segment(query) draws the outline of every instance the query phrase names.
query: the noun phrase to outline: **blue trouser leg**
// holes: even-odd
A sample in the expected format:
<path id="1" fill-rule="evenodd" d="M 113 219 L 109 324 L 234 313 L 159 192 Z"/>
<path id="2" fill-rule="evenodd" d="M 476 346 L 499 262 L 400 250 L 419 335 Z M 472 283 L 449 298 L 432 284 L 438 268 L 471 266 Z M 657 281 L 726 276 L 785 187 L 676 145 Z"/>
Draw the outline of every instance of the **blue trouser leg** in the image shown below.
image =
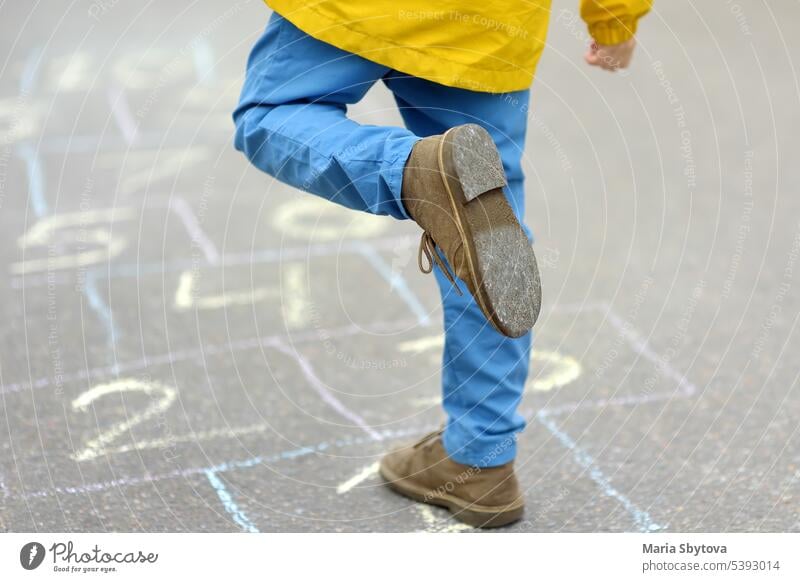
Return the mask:
<path id="1" fill-rule="evenodd" d="M 400 199 L 403 167 L 414 144 L 419 138 L 405 128 L 361 125 L 346 117 L 346 105 L 358 102 L 372 85 L 383 77 L 389 69 L 309 37 L 277 14 L 273 14 L 265 32 L 255 45 L 249 58 L 245 82 L 234 118 L 236 126 L 235 147 L 246 154 L 255 166 L 286 183 L 354 209 L 401 218 L 408 218 Z"/>
<path id="2" fill-rule="evenodd" d="M 518 218 L 524 213 L 523 175 L 520 162 L 525 133 L 528 91 L 501 96 L 446 87 L 400 74 L 307 36 L 283 18 L 273 14 L 266 31 L 252 50 L 240 102 L 235 112 L 236 133 L 235 144 L 260 169 L 289 184 L 354 209 L 408 219 L 401 201 L 402 171 L 412 147 L 420 137 L 440 133 L 453 126 L 470 122 L 484 125 L 497 143 L 509 181 L 507 193 Z M 491 327 L 462 283 L 463 296 L 458 296 L 437 268 L 436 275 L 444 305 L 445 343 L 442 377 L 444 409 L 449 416 L 443 442 L 448 453 L 456 462 L 489 467 L 511 461 L 516 453 L 514 435 L 525 426 L 517 411 L 527 377 L 531 342 L 530 334 L 518 339 L 505 338 Z M 346 106 L 356 102 L 381 78 L 394 93 L 408 128 L 359 125 L 346 117 Z"/>
<path id="3" fill-rule="evenodd" d="M 438 267 L 435 271 L 443 303 L 445 336 L 442 372 L 443 404 L 448 417 L 443 443 L 449 456 L 460 463 L 481 466 L 495 466 L 513 460 L 516 454 L 515 436 L 526 424 L 517 411 L 528 376 L 532 333 L 516 339 L 506 338 L 491 326 L 464 285 L 460 284 L 463 293 L 460 297 Z M 522 91 L 501 95 L 474 92 L 453 88 L 392 72 L 384 80 L 394 93 L 407 127 L 417 135 L 424 136 L 439 134 L 454 126 L 465 123 L 476 123 L 485 127 L 497 144 L 509 183 L 505 194 L 521 223 L 524 213 L 524 194 L 521 161 L 525 138 L 529 91 Z"/>

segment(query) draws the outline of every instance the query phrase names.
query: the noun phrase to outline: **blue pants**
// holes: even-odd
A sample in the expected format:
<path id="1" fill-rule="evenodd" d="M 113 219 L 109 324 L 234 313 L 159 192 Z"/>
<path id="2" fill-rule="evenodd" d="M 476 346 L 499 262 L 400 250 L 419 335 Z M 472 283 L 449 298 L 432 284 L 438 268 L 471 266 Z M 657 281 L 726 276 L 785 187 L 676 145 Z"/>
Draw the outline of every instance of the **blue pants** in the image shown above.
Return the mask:
<path id="1" fill-rule="evenodd" d="M 251 53 L 239 105 L 233 115 L 236 126 L 235 145 L 256 167 L 288 184 L 352 209 L 404 219 L 409 218 L 401 201 L 402 171 L 413 145 L 422 137 L 439 134 L 458 124 L 477 123 L 488 129 L 498 146 L 509 183 L 506 193 L 520 223 L 525 209 L 521 158 L 525 137 L 529 91 L 498 95 L 453 88 L 405 75 L 312 38 L 275 13 Z M 436 276 L 443 301 L 445 340 L 442 374 L 444 407 L 448 417 L 443 443 L 449 456 L 457 462 L 484 467 L 504 464 L 516 456 L 516 433 L 524 428 L 524 419 L 516 412 L 527 380 L 532 334 L 514 340 L 503 336 L 492 328 L 462 283 L 463 296 L 458 295 L 437 267 Z M 347 105 L 357 103 L 379 79 L 392 91 L 407 128 L 361 125 L 346 117 Z"/>

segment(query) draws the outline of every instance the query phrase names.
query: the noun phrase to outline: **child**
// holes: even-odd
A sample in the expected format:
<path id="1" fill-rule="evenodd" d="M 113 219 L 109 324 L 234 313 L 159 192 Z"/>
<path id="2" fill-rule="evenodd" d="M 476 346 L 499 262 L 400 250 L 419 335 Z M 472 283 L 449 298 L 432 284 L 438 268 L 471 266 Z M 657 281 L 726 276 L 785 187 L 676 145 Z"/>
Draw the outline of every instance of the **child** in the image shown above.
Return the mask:
<path id="1" fill-rule="evenodd" d="M 379 471 L 393 489 L 416 500 L 448 507 L 457 519 L 476 527 L 503 526 L 522 517 L 524 501 L 515 475 L 516 435 L 525 425 L 517 410 L 528 375 L 532 327 L 539 313 L 541 295 L 538 272 L 527 229 L 521 223 L 525 211 L 521 157 L 525 139 L 529 87 L 544 44 L 550 1 L 498 0 L 483 2 L 448 0 L 437 3 L 415 0 L 354 2 L 346 0 L 266 0 L 275 11 L 250 56 L 240 102 L 234 114 L 237 146 L 257 168 L 291 185 L 355 210 L 414 220 L 423 230 L 419 252 L 420 269 L 435 273 L 443 301 L 445 342 L 442 371 L 443 403 L 448 419 L 444 429 L 384 456 Z M 581 13 L 594 40 L 585 57 L 588 63 L 611 71 L 629 65 L 637 20 L 650 9 L 651 0 L 582 0 Z M 380 79 L 393 93 L 407 128 L 360 125 L 346 117 L 347 105 L 355 103 Z"/>

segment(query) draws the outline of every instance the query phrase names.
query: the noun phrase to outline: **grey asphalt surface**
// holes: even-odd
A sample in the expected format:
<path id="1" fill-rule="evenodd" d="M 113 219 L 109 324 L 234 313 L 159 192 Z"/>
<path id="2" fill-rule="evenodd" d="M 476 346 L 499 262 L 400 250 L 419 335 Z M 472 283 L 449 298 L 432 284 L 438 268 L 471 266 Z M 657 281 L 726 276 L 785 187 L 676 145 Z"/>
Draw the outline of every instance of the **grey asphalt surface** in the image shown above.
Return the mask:
<path id="1" fill-rule="evenodd" d="M 230 112 L 238 94 L 246 55 L 270 14 L 260 2 L 215 3 L 4 3 L 0 14 L 0 269 L 0 531 L 464 531 L 441 510 L 422 507 L 386 491 L 373 469 L 383 450 L 439 426 L 440 311 L 435 282 L 416 271 L 416 226 L 347 212 L 281 185 L 254 170 L 232 149 Z M 557 2 L 533 94 L 526 155 L 528 220 L 536 233 L 545 293 L 531 381 L 522 406 L 530 424 L 521 436 L 518 469 L 527 499 L 527 518 L 507 531 L 800 531 L 800 419 L 798 311 L 800 94 L 796 67 L 798 2 L 658 2 L 640 27 L 640 46 L 629 74 L 611 75 L 583 66 L 584 27 L 570 16 L 578 7 Z M 350 113 L 364 123 L 401 123 L 389 93 L 378 85 Z"/>

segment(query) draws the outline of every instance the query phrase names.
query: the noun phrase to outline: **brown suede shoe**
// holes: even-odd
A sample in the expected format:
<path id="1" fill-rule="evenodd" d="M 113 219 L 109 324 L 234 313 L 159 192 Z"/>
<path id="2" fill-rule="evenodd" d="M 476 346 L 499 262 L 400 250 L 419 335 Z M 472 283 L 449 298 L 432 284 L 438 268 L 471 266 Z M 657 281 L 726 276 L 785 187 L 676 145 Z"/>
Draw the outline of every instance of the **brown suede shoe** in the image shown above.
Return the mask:
<path id="1" fill-rule="evenodd" d="M 380 473 L 393 490 L 416 501 L 449 508 L 455 519 L 475 527 L 489 528 L 507 525 L 521 518 L 524 511 L 524 503 L 514 471 L 513 462 L 497 467 L 481 468 L 460 464 L 450 459 L 445 452 L 441 439 L 441 430 L 426 436 L 415 444 L 392 451 L 381 460 Z"/>
<path id="2" fill-rule="evenodd" d="M 423 229 L 419 255 L 420 270 L 429 274 L 435 261 L 452 283 L 455 279 L 436 251 L 436 246 L 442 251 L 453 271 L 466 285 L 489 322 L 500 332 L 509 337 L 520 337 L 532 328 L 540 311 L 541 291 L 538 267 L 531 245 L 510 207 L 502 189 L 506 184 L 505 174 L 495 145 L 487 131 L 474 123 L 455 127 L 443 134 L 422 139 L 413 148 L 406 165 L 403 178 L 402 201 L 409 214 Z M 428 265 L 423 265 L 423 254 L 427 257 Z"/>

